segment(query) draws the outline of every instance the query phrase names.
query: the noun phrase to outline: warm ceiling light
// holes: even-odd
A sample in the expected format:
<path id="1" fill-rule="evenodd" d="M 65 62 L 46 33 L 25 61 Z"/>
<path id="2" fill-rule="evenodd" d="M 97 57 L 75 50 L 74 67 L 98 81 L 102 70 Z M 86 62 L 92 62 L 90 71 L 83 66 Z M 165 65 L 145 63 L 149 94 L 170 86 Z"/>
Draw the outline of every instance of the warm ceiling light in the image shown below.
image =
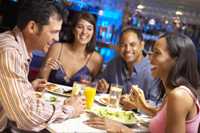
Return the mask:
<path id="1" fill-rule="evenodd" d="M 165 20 L 164 23 L 167 24 L 170 22 L 167 20 Z"/>
<path id="2" fill-rule="evenodd" d="M 184 14 L 180 11 L 176 11 L 176 15 L 182 15 Z"/>
<path id="3" fill-rule="evenodd" d="M 144 9 L 144 6 L 140 4 L 137 6 L 137 9 Z"/>

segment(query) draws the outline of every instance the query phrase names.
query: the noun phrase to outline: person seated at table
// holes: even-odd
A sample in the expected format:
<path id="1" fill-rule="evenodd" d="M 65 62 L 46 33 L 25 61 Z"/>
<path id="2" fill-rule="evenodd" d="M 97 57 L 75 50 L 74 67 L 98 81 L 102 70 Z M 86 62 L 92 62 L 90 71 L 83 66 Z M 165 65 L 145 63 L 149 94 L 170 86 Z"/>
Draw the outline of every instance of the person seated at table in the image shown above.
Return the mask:
<path id="1" fill-rule="evenodd" d="M 0 93 L 0 132 L 5 132 L 6 127 L 10 128 L 11 126 L 13 132 L 28 133 L 40 132 L 53 122 L 57 120 L 64 120 L 68 118 L 76 117 L 83 113 L 85 105 L 84 100 L 80 97 L 72 97 L 66 100 L 65 100 L 64 104 L 52 104 L 47 102 L 43 99 L 36 96 L 36 90 L 42 87 L 44 88 L 46 85 L 46 79 L 36 79 L 31 84 L 28 80 L 29 63 L 30 63 L 32 51 L 37 50 L 43 50 L 46 46 L 48 47 L 58 39 L 59 34 L 62 24 L 62 14 L 60 9 L 55 6 L 53 2 L 48 0 L 24 0 L 19 2 L 19 7 L 17 23 L 16 27 L 11 31 L 7 31 L 0 34 Z"/>
<path id="2" fill-rule="evenodd" d="M 79 12 L 79 13 L 75 15 L 73 20 L 72 23 L 72 34 L 69 38 L 67 42 L 54 44 L 50 49 L 47 55 L 44 63 L 42 68 L 40 72 L 40 77 L 42 77 L 48 80 L 48 81 L 60 84 L 68 85 L 72 86 L 74 81 L 89 80 L 97 75 L 101 67 L 103 59 L 102 58 L 95 50 L 96 36 L 95 37 L 96 28 L 96 24 L 94 16 L 90 14 L 83 12 L 84 13 Z"/>
<path id="3" fill-rule="evenodd" d="M 197 65 L 197 54 L 195 48 L 195 46 L 190 38 L 185 35 L 177 33 L 170 33 L 163 36 L 156 42 L 154 47 L 153 52 L 150 57 L 151 62 L 152 66 L 152 75 L 155 77 L 159 77 L 162 81 L 163 86 L 165 91 L 165 97 L 161 106 L 159 109 L 153 107 L 146 102 L 143 91 L 137 87 L 133 88 L 130 98 L 133 103 L 136 107 L 145 112 L 153 117 L 149 125 L 149 129 L 151 133 L 198 133 L 198 129 L 200 122 L 200 105 L 198 99 L 198 92 L 200 85 L 200 80 Z M 115 124 L 117 128 L 113 129 L 112 126 L 112 122 L 107 123 L 107 122 L 101 119 L 93 119 L 95 120 L 90 120 L 86 123 L 94 127 L 106 127 L 108 131 L 111 127 L 114 132 L 118 132 L 124 130 L 131 132 L 131 130 L 124 126 L 120 124 Z M 105 125 L 109 124 L 109 126 Z"/>
<path id="4" fill-rule="evenodd" d="M 132 85 L 137 85 L 141 88 L 142 88 L 145 94 L 145 98 L 155 102 L 158 101 L 160 92 L 159 91 L 158 86 L 160 82 L 158 79 L 154 79 L 151 75 L 151 65 L 150 65 L 148 57 L 144 57 L 143 54 L 144 42 L 142 34 L 140 30 L 129 27 L 123 31 L 122 32 L 120 36 L 119 45 L 119 50 L 118 48 L 119 55 L 108 63 L 103 73 L 99 74 L 97 79 L 98 83 L 97 84 L 97 88 L 98 92 L 106 92 L 108 91 L 111 84 L 117 84 L 122 86 L 123 88 L 123 94 L 128 94 Z M 122 104 L 128 104 L 128 103 L 122 100 Z"/>

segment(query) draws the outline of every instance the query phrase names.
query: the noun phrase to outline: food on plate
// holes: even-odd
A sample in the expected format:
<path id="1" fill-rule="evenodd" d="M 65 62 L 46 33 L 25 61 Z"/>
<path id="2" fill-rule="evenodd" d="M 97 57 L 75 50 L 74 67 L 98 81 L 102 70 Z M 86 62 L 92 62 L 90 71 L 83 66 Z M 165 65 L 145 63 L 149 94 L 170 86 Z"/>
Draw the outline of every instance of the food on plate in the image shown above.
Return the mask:
<path id="1" fill-rule="evenodd" d="M 94 108 L 96 109 L 92 109 L 91 112 L 100 117 L 105 118 L 106 118 L 120 122 L 124 124 L 133 124 L 137 122 L 138 120 L 138 119 L 135 113 L 131 111 L 129 111 L 115 110 L 108 108 Z"/>
<path id="2" fill-rule="evenodd" d="M 51 96 L 50 98 L 50 102 L 56 102 L 57 100 L 58 99 L 54 96 Z"/>
<path id="3" fill-rule="evenodd" d="M 42 93 L 41 92 L 37 92 L 36 90 L 35 94 L 36 98 L 41 98 L 42 97 Z"/>
<path id="4" fill-rule="evenodd" d="M 103 97 L 99 99 L 99 103 L 106 105 L 108 105 L 110 100 L 109 101 L 109 97 Z"/>
<path id="5" fill-rule="evenodd" d="M 135 98 L 134 100 L 131 95 L 134 95 L 133 90 L 133 89 L 138 90 L 139 89 L 138 85 L 132 85 L 132 88 L 130 92 L 130 95 L 127 95 L 127 99 L 132 102 L 135 102 Z"/>
<path id="6" fill-rule="evenodd" d="M 53 84 L 47 84 L 46 86 L 49 91 L 58 91 L 59 89 L 59 87 L 57 85 Z"/>

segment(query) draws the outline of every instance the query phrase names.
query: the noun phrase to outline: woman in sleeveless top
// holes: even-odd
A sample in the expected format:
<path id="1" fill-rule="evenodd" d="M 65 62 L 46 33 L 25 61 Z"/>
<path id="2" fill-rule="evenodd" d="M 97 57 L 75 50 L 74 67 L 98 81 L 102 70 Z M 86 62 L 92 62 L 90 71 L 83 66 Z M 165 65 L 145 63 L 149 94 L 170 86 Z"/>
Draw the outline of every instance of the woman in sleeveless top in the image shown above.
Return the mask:
<path id="1" fill-rule="evenodd" d="M 135 86 L 132 87 L 132 91 L 129 97 L 132 104 L 139 109 L 153 117 L 149 125 L 149 129 L 151 133 L 198 133 L 198 129 L 200 121 L 200 107 L 198 99 L 199 94 L 198 93 L 200 82 L 199 74 L 197 67 L 197 56 L 194 44 L 193 43 L 190 38 L 182 34 L 175 33 L 171 33 L 163 36 L 155 43 L 153 51 L 150 56 L 150 61 L 152 65 L 152 74 L 153 76 L 161 79 L 162 81 L 164 92 L 163 104 L 158 108 L 153 107 L 147 103 L 144 97 L 143 91 L 139 88 Z M 91 120 L 87 123 L 92 126 L 101 128 L 105 127 L 110 131 L 115 132 L 119 131 L 124 132 L 130 132 L 132 130 L 118 123 L 116 129 L 116 123 L 114 123 L 115 129 L 111 128 L 112 126 L 112 122 L 107 123 L 106 121 L 97 119 L 99 120 Z"/>
<path id="2" fill-rule="evenodd" d="M 71 32 L 72 34 L 68 36 L 67 42 L 54 44 L 51 47 L 47 54 L 45 61 L 40 72 L 40 77 L 47 79 L 51 82 L 68 85 L 72 85 L 74 81 L 79 81 L 85 77 L 89 78 L 85 80 L 87 80 L 92 78 L 97 75 L 101 67 L 103 61 L 101 56 L 96 52 L 95 51 L 96 36 L 95 35 L 96 29 L 95 31 L 96 25 L 95 18 L 91 14 L 85 13 L 77 13 L 72 21 L 72 27 Z M 87 77 L 92 77 L 90 78 Z"/>

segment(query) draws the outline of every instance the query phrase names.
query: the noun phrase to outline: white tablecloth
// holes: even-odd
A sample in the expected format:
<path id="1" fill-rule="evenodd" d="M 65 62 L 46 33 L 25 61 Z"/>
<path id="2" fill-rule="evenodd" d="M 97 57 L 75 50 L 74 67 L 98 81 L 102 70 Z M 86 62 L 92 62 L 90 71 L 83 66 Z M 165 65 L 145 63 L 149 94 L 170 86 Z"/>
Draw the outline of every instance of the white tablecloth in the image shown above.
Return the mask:
<path id="1" fill-rule="evenodd" d="M 104 133 L 107 131 L 97 129 L 90 127 L 83 123 L 83 121 L 87 120 L 88 119 L 87 114 L 83 114 L 78 118 L 70 119 L 65 121 L 61 123 L 54 123 L 49 125 L 47 129 L 51 132 L 54 133 Z"/>
<path id="2" fill-rule="evenodd" d="M 86 121 L 86 120 L 90 119 L 89 118 L 86 112 L 80 116 L 81 117 L 65 120 L 64 122 L 60 123 L 53 123 L 48 126 L 47 129 L 48 130 L 53 133 L 106 133 L 106 131 L 105 130 L 101 130 L 90 127 L 82 122 Z M 135 126 L 133 129 L 134 133 L 147 133 L 148 131 L 149 130 L 145 127 L 141 126 Z M 47 101 L 51 96 L 55 96 L 55 95 L 49 93 L 45 93 L 44 96 L 44 97 Z M 61 102 L 66 98 L 58 96 L 57 96 L 56 95 L 58 101 Z M 95 103 L 94 106 L 95 107 L 99 106 L 99 104 L 97 103 Z"/>

